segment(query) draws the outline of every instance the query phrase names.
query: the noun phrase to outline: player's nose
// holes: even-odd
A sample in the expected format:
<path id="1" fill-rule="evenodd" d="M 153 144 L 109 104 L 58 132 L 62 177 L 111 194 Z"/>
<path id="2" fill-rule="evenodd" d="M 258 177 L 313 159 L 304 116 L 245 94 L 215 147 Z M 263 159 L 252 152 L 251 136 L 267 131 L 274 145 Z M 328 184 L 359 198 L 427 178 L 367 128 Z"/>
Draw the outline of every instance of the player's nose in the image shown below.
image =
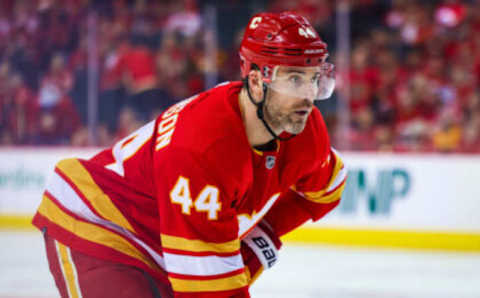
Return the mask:
<path id="1" fill-rule="evenodd" d="M 304 100 L 307 100 L 313 104 L 313 103 L 317 96 L 318 89 L 319 88 L 311 84 L 310 84 L 306 86 L 302 93 L 303 96 L 302 96 Z"/>

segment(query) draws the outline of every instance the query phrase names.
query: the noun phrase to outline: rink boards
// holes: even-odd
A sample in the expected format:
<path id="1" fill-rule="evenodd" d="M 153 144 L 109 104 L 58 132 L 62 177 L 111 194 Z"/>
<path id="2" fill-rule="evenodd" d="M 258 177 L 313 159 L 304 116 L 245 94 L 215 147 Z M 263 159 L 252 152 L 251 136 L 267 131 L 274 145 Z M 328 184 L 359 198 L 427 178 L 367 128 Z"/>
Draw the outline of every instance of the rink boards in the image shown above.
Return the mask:
<path id="1" fill-rule="evenodd" d="M 360 246 L 377 246 L 443 250 L 480 251 L 480 190 L 478 186 L 480 179 L 480 157 L 472 155 L 434 155 L 345 153 L 343 157 L 349 170 L 349 175 L 345 192 L 339 207 L 319 222 L 308 224 L 304 227 L 284 237 L 285 241 L 312 243 L 325 243 Z M 27 148 L 0 149 L 0 228 L 8 228 L 31 229 L 30 220 L 40 201 L 40 195 L 47 179 L 56 162 L 61 158 L 74 156 L 89 157 L 99 149 L 81 149 L 61 148 L 49 149 Z"/>

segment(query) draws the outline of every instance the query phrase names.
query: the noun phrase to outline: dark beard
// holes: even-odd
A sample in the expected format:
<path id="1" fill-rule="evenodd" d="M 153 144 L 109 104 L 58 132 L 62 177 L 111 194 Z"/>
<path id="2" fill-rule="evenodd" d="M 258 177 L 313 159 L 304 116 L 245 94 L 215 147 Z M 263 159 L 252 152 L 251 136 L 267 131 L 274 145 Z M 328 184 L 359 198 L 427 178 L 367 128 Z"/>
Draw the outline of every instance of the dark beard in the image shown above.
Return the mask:
<path id="1" fill-rule="evenodd" d="M 296 105 L 291 108 L 292 112 L 286 114 L 278 111 L 274 108 L 267 101 L 264 107 L 264 113 L 265 117 L 273 129 L 281 129 L 290 133 L 295 134 L 302 132 L 306 124 L 306 121 L 300 120 L 294 121 L 290 115 L 294 115 L 295 111 L 301 109 L 311 109 L 313 103 L 307 100 L 301 103 Z"/>
<path id="2" fill-rule="evenodd" d="M 306 124 L 306 120 L 301 120 L 295 121 L 288 117 L 288 123 L 289 123 L 287 132 L 294 134 L 298 134 L 303 131 L 304 128 Z M 308 119 L 307 117 L 306 119 Z"/>
<path id="3" fill-rule="evenodd" d="M 265 104 L 264 109 L 264 114 L 266 119 L 272 127 L 273 129 L 277 129 L 279 128 L 283 129 L 283 125 L 282 124 L 287 120 L 288 116 L 276 111 L 268 104 Z"/>

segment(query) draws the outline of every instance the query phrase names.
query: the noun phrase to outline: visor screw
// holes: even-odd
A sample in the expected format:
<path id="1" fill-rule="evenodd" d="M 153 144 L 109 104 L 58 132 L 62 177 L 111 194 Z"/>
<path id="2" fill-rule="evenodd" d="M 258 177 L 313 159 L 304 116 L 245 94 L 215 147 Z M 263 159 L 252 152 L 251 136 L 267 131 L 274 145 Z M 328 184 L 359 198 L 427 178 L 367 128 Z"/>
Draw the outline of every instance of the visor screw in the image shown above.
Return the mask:
<path id="1" fill-rule="evenodd" d="M 268 33 L 267 35 L 267 39 L 271 40 L 273 36 L 271 33 Z"/>
<path id="2" fill-rule="evenodd" d="M 306 61 L 307 64 L 310 64 L 311 63 L 311 59 L 309 58 L 307 58 Z"/>

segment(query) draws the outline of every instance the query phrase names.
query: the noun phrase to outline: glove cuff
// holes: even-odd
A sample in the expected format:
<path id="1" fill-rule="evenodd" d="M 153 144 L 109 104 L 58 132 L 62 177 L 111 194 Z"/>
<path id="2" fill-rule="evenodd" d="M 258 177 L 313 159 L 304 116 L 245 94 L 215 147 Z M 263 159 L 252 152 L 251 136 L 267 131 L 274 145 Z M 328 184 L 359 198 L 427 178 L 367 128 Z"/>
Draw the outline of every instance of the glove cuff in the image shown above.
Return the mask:
<path id="1" fill-rule="evenodd" d="M 243 240 L 248 246 L 255 254 L 262 265 L 264 269 L 269 269 L 277 262 L 278 258 L 278 249 L 280 248 L 281 244 L 280 240 L 276 237 L 271 237 L 268 229 L 264 229 L 258 224 Z"/>

